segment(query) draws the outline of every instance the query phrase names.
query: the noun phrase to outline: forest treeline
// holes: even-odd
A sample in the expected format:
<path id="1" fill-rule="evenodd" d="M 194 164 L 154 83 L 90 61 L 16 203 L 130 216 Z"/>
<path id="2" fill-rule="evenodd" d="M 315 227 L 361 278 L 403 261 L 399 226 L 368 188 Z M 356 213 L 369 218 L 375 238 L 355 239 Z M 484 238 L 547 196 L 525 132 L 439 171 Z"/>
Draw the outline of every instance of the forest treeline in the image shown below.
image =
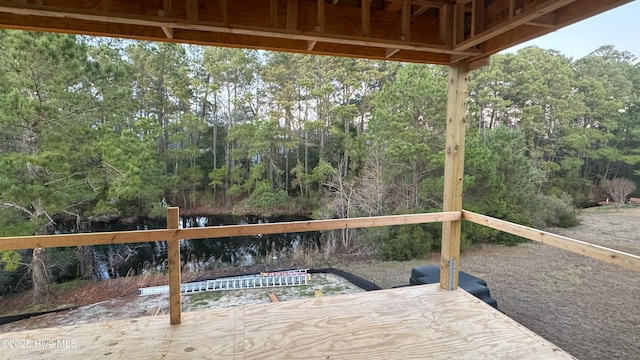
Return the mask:
<path id="1" fill-rule="evenodd" d="M 353 217 L 441 210 L 442 199 L 447 82 L 447 67 L 247 50 L 81 37 L 47 33 L 0 31 L 0 236 L 50 233 L 57 219 L 93 220 L 142 216 L 163 217 L 167 204 L 184 210 L 247 213 L 312 213 L 315 218 Z M 640 65 L 634 55 L 605 45 L 582 59 L 571 59 L 557 51 L 532 47 L 491 57 L 491 65 L 470 73 L 463 208 L 507 220 L 536 227 L 572 225 L 576 221 L 575 208 L 607 196 L 607 185 L 614 177 L 640 182 Z M 363 231 L 347 230 L 327 235 L 325 244 L 333 249 L 374 251 L 388 258 L 410 258 L 439 245 L 438 225 L 420 225 Z M 488 240 L 511 241 L 509 237 L 465 223 L 465 243 Z M 16 255 L 5 251 L 2 255 L 4 264 L 20 262 Z"/>

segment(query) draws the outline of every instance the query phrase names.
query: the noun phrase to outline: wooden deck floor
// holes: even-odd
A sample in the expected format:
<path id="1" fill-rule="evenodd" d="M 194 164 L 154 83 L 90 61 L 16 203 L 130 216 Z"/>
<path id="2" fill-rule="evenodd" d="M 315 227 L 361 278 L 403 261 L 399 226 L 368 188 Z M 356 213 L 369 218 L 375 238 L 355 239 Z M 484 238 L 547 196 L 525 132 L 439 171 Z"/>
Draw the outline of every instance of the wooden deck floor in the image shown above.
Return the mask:
<path id="1" fill-rule="evenodd" d="M 354 294 L 221 309 L 183 314 L 183 324 L 170 326 L 168 316 L 160 316 L 0 334 L 0 359 L 188 359 L 474 359 L 574 359 L 570 355 L 462 290 L 446 292 L 434 284 Z"/>

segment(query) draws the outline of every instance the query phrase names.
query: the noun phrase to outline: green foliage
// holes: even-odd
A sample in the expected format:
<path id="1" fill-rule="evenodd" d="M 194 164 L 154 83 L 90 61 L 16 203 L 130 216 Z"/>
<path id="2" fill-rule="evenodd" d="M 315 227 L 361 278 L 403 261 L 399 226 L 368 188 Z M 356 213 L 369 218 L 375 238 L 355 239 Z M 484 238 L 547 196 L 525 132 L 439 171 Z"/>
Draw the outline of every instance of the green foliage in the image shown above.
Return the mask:
<path id="1" fill-rule="evenodd" d="M 237 49 L 186 47 L 182 45 L 96 39 L 86 44 L 74 36 L 0 30 L 0 217 L 0 235 L 30 234 L 51 230 L 42 226 L 61 216 L 112 218 L 123 216 L 163 216 L 167 202 L 185 208 L 207 205 L 228 209 L 241 202 L 245 211 L 304 207 L 321 218 L 414 212 L 438 209 L 442 203 L 447 85 L 446 67 L 276 53 Z M 640 184 L 640 67 L 634 55 L 605 46 L 575 62 L 556 51 L 532 47 L 493 56 L 490 65 L 470 74 L 470 108 L 465 153 L 464 209 L 535 227 L 575 225 L 577 221 L 573 200 L 582 204 L 604 197 L 596 191 L 608 180 L 620 176 Z M 440 228 L 434 224 L 387 230 L 364 230 L 368 249 L 388 258 L 412 258 L 439 247 Z M 464 222 L 463 246 L 483 240 L 514 244 L 519 238 Z"/>
<path id="2" fill-rule="evenodd" d="M 245 200 L 246 205 L 263 210 L 267 210 L 277 208 L 281 208 L 287 204 L 289 200 L 285 190 L 273 189 L 270 183 L 263 181 L 264 182 L 259 182 L 249 198 Z"/>
<path id="3" fill-rule="evenodd" d="M 573 204 L 573 200 L 570 195 L 563 193 L 560 197 L 552 196 L 553 195 L 539 197 L 538 202 L 542 211 L 537 215 L 542 218 L 537 219 L 537 224 L 543 224 L 547 226 L 566 228 L 579 225 L 580 222 L 578 217 L 579 213 Z"/>
<path id="4" fill-rule="evenodd" d="M 434 244 L 434 240 L 431 234 L 423 229 L 421 225 L 405 225 L 399 227 L 393 236 L 388 238 L 383 238 L 380 244 L 380 255 L 386 260 L 397 260 L 401 261 L 424 257 L 427 253 L 431 251 Z"/>
<path id="5" fill-rule="evenodd" d="M 17 270 L 21 260 L 21 255 L 17 251 L 13 251 L 9 250 L 10 251 L 0 251 L 0 268 L 7 272 L 11 272 Z"/>

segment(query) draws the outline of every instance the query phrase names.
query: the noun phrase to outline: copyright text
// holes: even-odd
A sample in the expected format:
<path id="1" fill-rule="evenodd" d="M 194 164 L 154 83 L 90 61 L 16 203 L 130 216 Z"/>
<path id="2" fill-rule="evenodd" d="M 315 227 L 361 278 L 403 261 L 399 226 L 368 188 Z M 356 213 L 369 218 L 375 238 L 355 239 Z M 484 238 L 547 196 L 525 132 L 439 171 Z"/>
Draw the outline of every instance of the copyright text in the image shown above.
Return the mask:
<path id="1" fill-rule="evenodd" d="M 57 339 L 53 340 L 45 339 L 0 339 L 0 349 L 71 349 L 77 347 L 77 341 L 74 339 Z"/>

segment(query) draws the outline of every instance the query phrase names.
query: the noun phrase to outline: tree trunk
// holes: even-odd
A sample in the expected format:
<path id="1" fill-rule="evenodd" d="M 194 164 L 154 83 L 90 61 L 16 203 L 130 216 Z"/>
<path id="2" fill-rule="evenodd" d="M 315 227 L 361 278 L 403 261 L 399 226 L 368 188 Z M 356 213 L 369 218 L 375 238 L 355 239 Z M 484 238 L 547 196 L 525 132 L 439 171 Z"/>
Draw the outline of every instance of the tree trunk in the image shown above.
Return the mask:
<path id="1" fill-rule="evenodd" d="M 32 274 L 32 282 L 33 290 L 32 294 L 34 302 L 43 302 L 47 297 L 49 293 L 49 288 L 50 278 L 46 263 L 46 252 L 45 248 L 35 248 L 33 252 L 31 268 Z"/>
<path id="2" fill-rule="evenodd" d="M 90 246 L 78 246 L 76 252 L 76 258 L 78 262 L 79 266 L 79 275 L 83 278 L 89 280 L 93 279 L 95 275 L 95 263 L 93 251 Z"/>

